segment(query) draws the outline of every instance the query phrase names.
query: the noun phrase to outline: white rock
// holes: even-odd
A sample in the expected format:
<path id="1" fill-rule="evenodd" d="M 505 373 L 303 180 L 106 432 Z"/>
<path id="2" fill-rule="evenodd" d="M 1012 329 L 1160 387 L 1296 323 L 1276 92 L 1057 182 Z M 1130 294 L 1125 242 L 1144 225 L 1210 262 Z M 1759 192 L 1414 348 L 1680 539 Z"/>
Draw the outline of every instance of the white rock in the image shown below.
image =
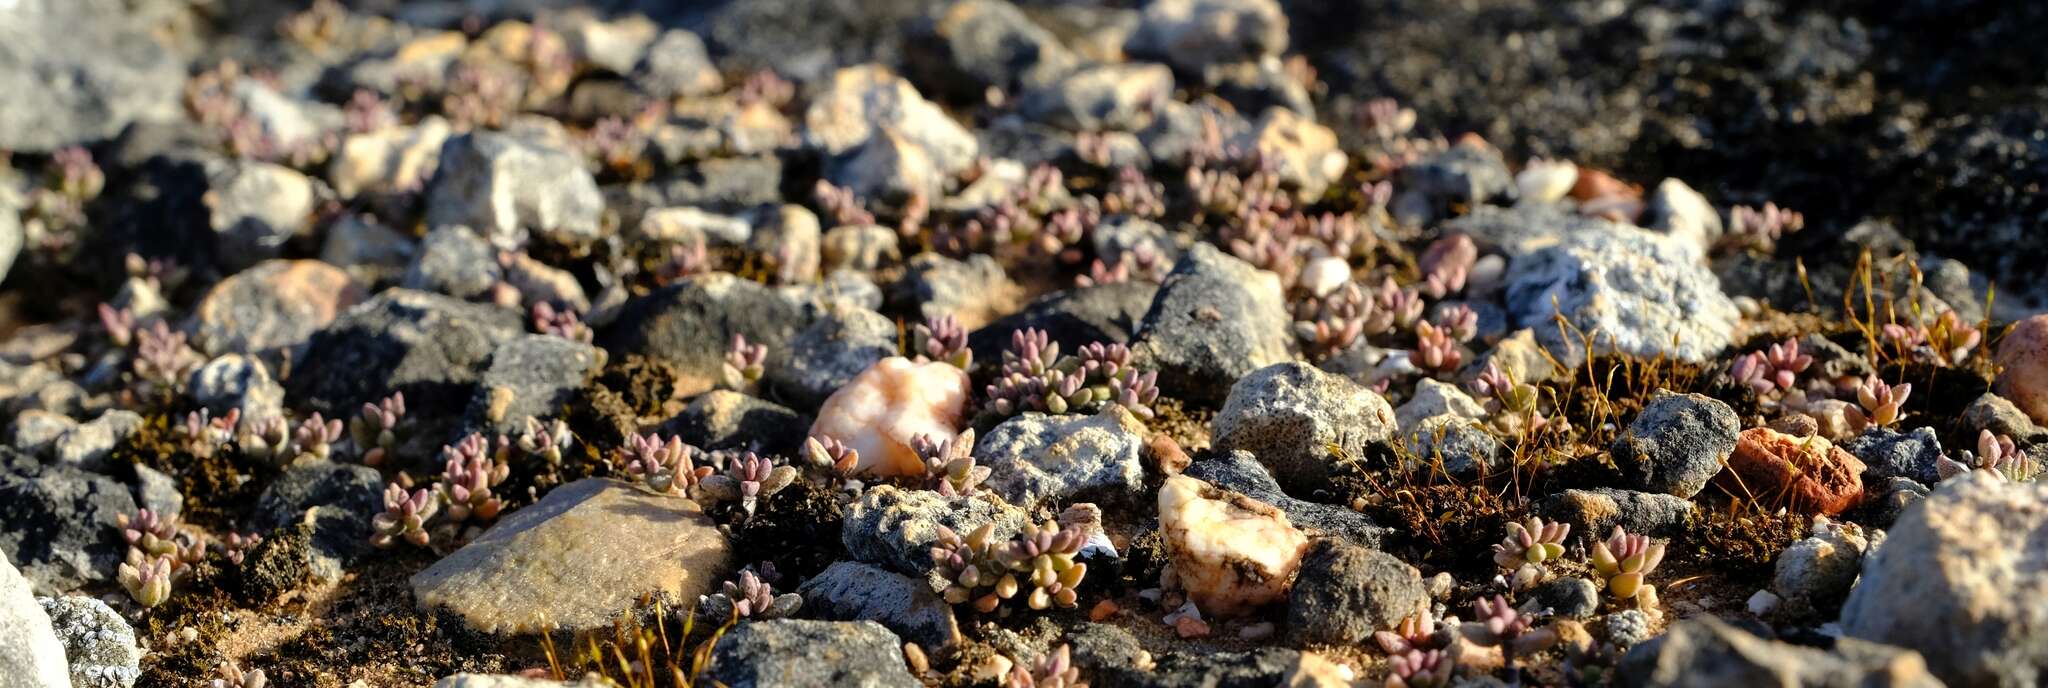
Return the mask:
<path id="1" fill-rule="evenodd" d="M 1541 159 L 1532 159 L 1523 170 L 1516 174 L 1515 180 L 1519 193 L 1519 202 L 1553 203 L 1563 199 L 1577 181 L 1578 173 L 1576 165 L 1570 161 L 1553 161 Z"/>
<path id="2" fill-rule="evenodd" d="M 1661 354 L 1689 362 L 1706 361 L 1733 343 L 1741 315 L 1702 260 L 1703 253 L 1690 242 L 1626 225 L 1598 221 L 1561 236 L 1556 243 L 1516 258 L 1508 269 L 1506 303 L 1516 327 L 1533 328 L 1544 346 L 1553 352 L 1573 352 L 1580 342 L 1564 340 L 1553 318 L 1559 312 L 1582 332 L 1593 334 L 1595 349 L 1652 357 Z"/>
<path id="3" fill-rule="evenodd" d="M 1298 281 L 1298 286 L 1318 297 L 1326 295 L 1339 288 L 1350 279 L 1351 271 L 1348 262 L 1341 258 L 1330 256 L 1313 259 L 1303 268 Z"/>
<path id="4" fill-rule="evenodd" d="M 64 647 L 53 631 L 50 618 L 32 594 L 30 585 L 8 560 L 6 553 L 0 553 L 0 683 L 11 688 L 63 688 L 71 685 Z"/>
<path id="5" fill-rule="evenodd" d="M 1170 560 L 1162 576 L 1162 586 L 1183 591 L 1202 610 L 1210 615 L 1233 616 L 1246 613 L 1266 604 L 1284 599 L 1308 546 L 1308 539 L 1279 509 L 1240 494 L 1218 489 L 1200 480 L 1185 476 L 1169 477 L 1158 494 L 1158 517 Z"/>

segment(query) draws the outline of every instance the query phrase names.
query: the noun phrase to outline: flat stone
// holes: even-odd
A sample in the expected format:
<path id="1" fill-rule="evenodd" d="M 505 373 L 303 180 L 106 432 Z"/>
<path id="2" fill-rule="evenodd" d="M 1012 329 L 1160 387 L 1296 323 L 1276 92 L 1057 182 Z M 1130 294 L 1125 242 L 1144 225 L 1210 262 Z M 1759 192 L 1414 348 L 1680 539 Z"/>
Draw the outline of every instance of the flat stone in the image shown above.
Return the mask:
<path id="1" fill-rule="evenodd" d="M 929 652 L 950 649 L 961 641 L 960 632 L 951 607 L 923 581 L 859 562 L 839 561 L 805 582 L 798 590 L 804 600 L 802 615 L 836 621 L 876 621 L 908 641 L 917 643 Z"/>
<path id="2" fill-rule="evenodd" d="M 1900 688 L 1934 688 L 1944 684 L 1928 673 L 1928 663 L 1915 651 L 1843 637 L 1831 652 L 1764 639 L 1732 626 L 1707 614 L 1676 623 L 1665 635 L 1636 646 L 1622 658 L 1619 667 L 1620 684 L 1666 688 L 1705 688 L 1713 686 L 1892 686 Z"/>
<path id="3" fill-rule="evenodd" d="M 209 355 L 266 353 L 303 344 L 317 331 L 334 321 L 339 314 L 363 300 L 366 293 L 344 270 L 317 260 L 272 260 L 235 274 L 217 283 L 197 305 L 190 320 L 196 346 Z"/>
<path id="4" fill-rule="evenodd" d="M 786 619 L 747 623 L 725 634 L 715 646 L 707 678 L 725 685 L 761 688 L 812 688 L 820 686 L 861 686 L 865 688 L 917 688 L 924 685 L 911 675 L 903 658 L 902 640 L 881 625 L 871 621 L 840 622 Z"/>
<path id="5" fill-rule="evenodd" d="M 1094 416 L 1026 414 L 1002 422 L 978 440 L 974 453 L 981 464 L 992 469 L 986 486 L 1012 504 L 1031 506 L 1046 502 L 1061 504 L 1087 498 L 1105 501 L 1133 501 L 1143 491 L 1143 471 L 1140 458 L 1148 433 L 1144 425 L 1124 407 L 1110 403 Z"/>

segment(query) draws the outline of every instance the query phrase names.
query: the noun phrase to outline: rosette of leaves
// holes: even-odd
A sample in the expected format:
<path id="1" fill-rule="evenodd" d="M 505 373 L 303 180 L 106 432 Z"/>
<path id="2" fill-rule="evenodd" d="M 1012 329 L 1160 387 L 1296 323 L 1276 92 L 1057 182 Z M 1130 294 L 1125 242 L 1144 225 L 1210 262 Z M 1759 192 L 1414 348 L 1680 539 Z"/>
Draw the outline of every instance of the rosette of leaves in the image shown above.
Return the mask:
<path id="1" fill-rule="evenodd" d="M 944 361 L 964 370 L 970 369 L 972 362 L 972 352 L 968 345 L 968 332 L 953 315 L 948 314 L 937 317 L 928 324 L 921 324 L 916 327 L 917 338 L 912 341 L 922 341 L 922 348 L 916 353 L 920 360 Z"/>
<path id="2" fill-rule="evenodd" d="M 753 514 L 760 498 L 779 492 L 794 482 L 798 472 L 792 466 L 776 466 L 771 459 L 748 452 L 742 456 L 728 462 L 725 471 L 704 476 L 699 482 L 699 499 L 713 502 L 737 502 L 750 518 Z"/>
<path id="3" fill-rule="evenodd" d="M 506 504 L 492 490 L 509 477 L 510 470 L 501 451 L 493 455 L 489 450 L 489 444 L 480 434 L 471 434 L 454 446 L 444 447 L 444 473 L 433 489 L 446 505 L 446 512 L 451 521 L 460 522 L 474 518 L 486 522 L 494 520 Z"/>
<path id="4" fill-rule="evenodd" d="M 1532 516 L 1521 523 L 1511 522 L 1507 525 L 1508 534 L 1501 542 L 1493 546 L 1494 560 L 1502 569 L 1513 570 L 1525 565 L 1538 565 L 1560 558 L 1564 552 L 1563 542 L 1570 530 L 1570 524 L 1558 522 L 1545 523 L 1540 517 Z"/>
<path id="5" fill-rule="evenodd" d="M 1459 625 L 1459 634 L 1469 641 L 1480 646 L 1501 648 L 1505 666 L 1510 673 L 1509 685 L 1519 685 L 1519 670 L 1516 665 L 1516 658 L 1541 652 L 1557 642 L 1557 635 L 1549 629 L 1532 629 L 1528 618 L 1519 614 L 1503 597 L 1495 596 L 1489 600 L 1484 598 L 1474 601 L 1474 620 Z"/>
<path id="6" fill-rule="evenodd" d="M 1404 618 L 1391 630 L 1374 631 L 1373 637 L 1376 644 L 1390 656 L 1397 656 L 1419 649 L 1433 649 L 1443 644 L 1437 633 L 1437 621 L 1429 610 L 1424 610 Z"/>
<path id="7" fill-rule="evenodd" d="M 1079 670 L 1072 661 L 1070 646 L 1063 644 L 1049 653 L 1037 664 L 1027 668 L 1022 662 L 1014 663 L 1004 683 L 1005 688 L 1086 688 L 1087 684 L 1081 681 Z"/>
<path id="8" fill-rule="evenodd" d="M 956 437 L 936 440 L 921 434 L 913 438 L 910 446 L 925 464 L 924 487 L 947 497 L 970 496 L 978 492 L 978 487 L 992 472 L 991 468 L 977 465 L 971 452 L 975 439 L 974 429 L 969 428 Z"/>
<path id="9" fill-rule="evenodd" d="M 409 491 L 400 483 L 391 483 L 387 488 L 384 498 L 385 510 L 372 518 L 373 533 L 370 544 L 379 548 L 388 548 L 401 539 L 417 546 L 426 546 L 431 539 L 425 524 L 436 515 L 440 508 L 440 501 L 426 489 Z"/>
<path id="10" fill-rule="evenodd" d="M 156 607 L 168 599 L 172 588 L 172 558 L 167 555 L 147 555 L 136 549 L 130 549 L 126 559 L 117 570 L 117 580 L 132 599 L 146 607 Z"/>
<path id="11" fill-rule="evenodd" d="M 619 450 L 623 460 L 623 472 L 637 482 L 654 492 L 674 496 L 695 496 L 701 480 L 716 471 L 711 465 L 696 465 L 696 458 L 703 454 L 696 447 L 683 443 L 679 437 L 671 437 L 664 441 L 658 434 L 631 435 Z"/>
<path id="12" fill-rule="evenodd" d="M 863 487 L 859 469 L 859 453 L 836 439 L 822 436 L 807 437 L 802 455 L 806 466 L 811 474 L 843 491 L 857 492 Z"/>
<path id="13" fill-rule="evenodd" d="M 1075 607 L 1077 600 L 1076 588 L 1086 574 L 1086 564 L 1075 560 L 1086 541 L 1086 534 L 1077 528 L 1064 528 L 1055 522 L 1049 521 L 1042 525 L 1026 525 L 1019 537 L 997 552 L 997 557 L 1012 571 L 1023 574 L 1032 587 L 1027 597 L 1028 606 L 1035 610 L 1043 610 L 1055 605 L 1065 608 Z"/>
<path id="14" fill-rule="evenodd" d="M 701 613 L 714 620 L 768 620 L 790 617 L 800 609 L 803 601 L 800 595 L 793 593 L 776 594 L 770 584 L 764 580 L 750 567 L 741 571 L 737 580 L 724 582 L 721 591 L 701 598 L 699 608 Z"/>
<path id="15" fill-rule="evenodd" d="M 950 604 L 956 605 L 971 602 L 976 610 L 986 613 L 995 610 L 1002 600 L 1013 597 L 1019 589 L 1019 581 L 996 555 L 1000 545 L 994 541 L 993 523 L 983 525 L 963 537 L 946 526 L 940 525 L 937 540 L 931 551 L 935 566 L 932 573 L 943 583 L 940 595 Z"/>
<path id="16" fill-rule="evenodd" d="M 1455 666 L 1455 660 L 1441 650 L 1433 649 L 1427 650 L 1411 649 L 1403 653 L 1392 656 L 1389 661 L 1389 675 L 1384 684 L 1388 688 L 1442 688 L 1451 684 L 1451 676 Z"/>
<path id="17" fill-rule="evenodd" d="M 1657 597 L 1655 587 L 1647 582 L 1647 576 L 1657 568 L 1664 556 L 1666 547 L 1664 543 L 1651 541 L 1646 535 L 1630 534 L 1617 525 L 1611 535 L 1604 541 L 1594 543 L 1592 551 L 1592 563 L 1608 591 L 1617 599 L 1634 599 L 1642 608 L 1656 607 Z"/>
<path id="18" fill-rule="evenodd" d="M 407 412 L 402 392 L 394 392 L 391 396 L 374 403 L 365 402 L 358 414 L 348 422 L 348 431 L 365 465 L 378 466 L 395 451 L 399 443 L 396 428 Z"/>
<path id="19" fill-rule="evenodd" d="M 743 334 L 735 333 L 733 339 L 723 360 L 722 371 L 722 383 L 728 389 L 751 394 L 765 374 L 765 362 L 768 352 L 766 344 L 748 342 Z"/>

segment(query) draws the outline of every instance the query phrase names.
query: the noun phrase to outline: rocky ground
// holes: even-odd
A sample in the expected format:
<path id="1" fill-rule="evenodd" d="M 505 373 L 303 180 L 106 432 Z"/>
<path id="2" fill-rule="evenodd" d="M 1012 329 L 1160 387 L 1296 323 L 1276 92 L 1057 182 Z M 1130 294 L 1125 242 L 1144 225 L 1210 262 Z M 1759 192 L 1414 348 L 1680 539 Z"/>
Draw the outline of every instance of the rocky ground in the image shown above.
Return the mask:
<path id="1" fill-rule="evenodd" d="M 2048 451 L 2048 240 L 2048 50 L 2033 35 L 2048 11 L 1996 2 L 1149 0 L 1101 5 L 1053 0 L 483 1 L 13 0 L 0 10 L 0 361 L 0 686 L 930 686 L 2041 685 L 2048 677 L 2048 491 L 2038 455 Z"/>

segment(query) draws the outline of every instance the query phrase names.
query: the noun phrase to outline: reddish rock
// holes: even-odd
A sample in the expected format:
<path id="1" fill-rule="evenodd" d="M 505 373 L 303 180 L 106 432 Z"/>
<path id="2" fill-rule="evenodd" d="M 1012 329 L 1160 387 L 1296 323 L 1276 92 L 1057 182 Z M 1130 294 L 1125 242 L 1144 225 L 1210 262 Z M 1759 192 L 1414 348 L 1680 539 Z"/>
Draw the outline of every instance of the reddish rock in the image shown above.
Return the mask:
<path id="1" fill-rule="evenodd" d="M 1742 431 L 1728 463 L 1728 470 L 1717 477 L 1717 483 L 1729 493 L 1758 501 L 1769 506 L 1782 506 L 1802 513 L 1837 514 L 1855 505 L 1865 493 L 1860 477 L 1866 466 L 1851 454 L 1819 436 L 1803 438 L 1760 427 Z"/>
<path id="2" fill-rule="evenodd" d="M 1994 382 L 1994 392 L 2009 400 L 2038 424 L 2048 424 L 2048 314 L 2040 314 L 2022 321 L 2015 325 L 2001 342 L 1995 357 L 1996 362 L 2003 369 Z"/>

